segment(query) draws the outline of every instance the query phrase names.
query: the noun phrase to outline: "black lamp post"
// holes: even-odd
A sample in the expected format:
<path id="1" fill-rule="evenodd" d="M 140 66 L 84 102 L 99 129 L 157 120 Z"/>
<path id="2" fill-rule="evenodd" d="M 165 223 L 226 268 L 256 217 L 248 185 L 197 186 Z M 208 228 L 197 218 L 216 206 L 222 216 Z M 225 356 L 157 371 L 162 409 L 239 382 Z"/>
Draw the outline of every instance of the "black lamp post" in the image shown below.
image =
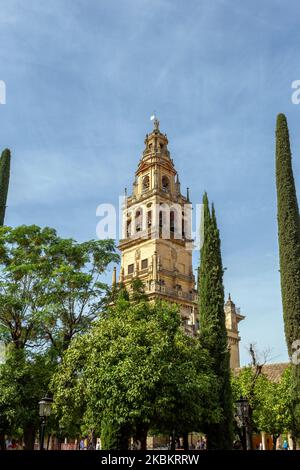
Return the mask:
<path id="1" fill-rule="evenodd" d="M 239 427 L 242 427 L 243 433 L 243 442 L 242 442 L 244 451 L 245 450 L 251 450 L 251 437 L 249 433 L 249 403 L 247 399 L 241 396 L 239 400 L 236 401 L 237 414 L 236 419 L 237 417 L 237 422 Z"/>
<path id="2" fill-rule="evenodd" d="M 171 439 L 171 443 L 170 450 L 175 451 L 176 449 L 176 433 L 174 429 L 172 430 Z"/>
<path id="3" fill-rule="evenodd" d="M 44 450 L 44 439 L 46 423 L 48 417 L 50 416 L 51 412 L 52 402 L 53 402 L 52 398 L 46 396 L 39 401 L 39 406 L 40 426 L 40 450 Z"/>

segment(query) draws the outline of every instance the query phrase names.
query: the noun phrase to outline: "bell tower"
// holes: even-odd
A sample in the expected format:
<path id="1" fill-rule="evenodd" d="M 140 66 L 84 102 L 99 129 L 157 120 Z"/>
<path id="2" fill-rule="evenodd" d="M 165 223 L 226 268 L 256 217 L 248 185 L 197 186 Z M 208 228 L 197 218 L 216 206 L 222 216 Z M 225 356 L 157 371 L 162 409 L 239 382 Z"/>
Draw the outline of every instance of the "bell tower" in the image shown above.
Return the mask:
<path id="1" fill-rule="evenodd" d="M 240 309 L 236 307 L 229 294 L 228 300 L 225 304 L 225 317 L 229 348 L 230 348 L 230 366 L 232 369 L 241 367 L 240 366 L 239 344 L 241 337 L 240 339 L 238 328 L 238 323 L 243 320 L 245 316 L 241 314 Z"/>
<path id="2" fill-rule="evenodd" d="M 188 188 L 185 197 L 181 192 L 179 177 L 168 149 L 168 137 L 160 131 L 158 118 L 154 118 L 154 129 L 145 139 L 145 146 L 136 171 L 131 194 L 126 192 L 122 209 L 122 237 L 119 243 L 119 248 L 121 252 L 121 266 L 119 279 L 130 291 L 131 281 L 135 278 L 139 278 L 143 283 L 149 300 L 162 299 L 177 304 L 187 333 L 195 334 L 199 327 L 197 296 L 193 271 L 192 260 L 193 241 L 191 237 L 191 205 Z M 232 368 L 239 367 L 239 340 L 238 323 L 245 318 L 236 307 L 230 297 L 224 306 L 228 339 L 228 343 L 230 350 L 230 364 Z M 113 283 L 116 283 L 116 273 L 114 270 Z"/>
<path id="3" fill-rule="evenodd" d="M 197 327 L 197 302 L 192 263 L 191 214 L 191 204 L 189 198 L 188 189 L 186 196 L 182 195 L 178 175 L 168 149 L 168 138 L 159 130 L 159 120 L 155 118 L 152 133 L 146 135 L 144 150 L 138 165 L 131 195 L 126 194 L 123 208 L 122 235 L 119 245 L 121 253 L 121 267 L 119 281 L 124 283 L 129 289 L 132 278 L 137 277 L 143 281 L 149 300 L 157 298 L 163 299 L 179 305 L 181 315 L 187 330 L 193 332 Z"/>

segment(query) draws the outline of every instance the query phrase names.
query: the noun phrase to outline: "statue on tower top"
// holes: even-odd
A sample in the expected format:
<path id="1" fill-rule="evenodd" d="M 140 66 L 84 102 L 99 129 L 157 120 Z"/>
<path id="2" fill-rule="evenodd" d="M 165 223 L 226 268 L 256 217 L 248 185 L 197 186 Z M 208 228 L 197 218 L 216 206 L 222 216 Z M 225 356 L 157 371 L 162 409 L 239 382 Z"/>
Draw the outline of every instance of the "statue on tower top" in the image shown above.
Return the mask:
<path id="1" fill-rule="evenodd" d="M 154 113 L 150 118 L 151 122 L 152 120 L 154 124 L 154 129 L 155 131 L 159 131 L 159 121 L 156 115 Z"/>

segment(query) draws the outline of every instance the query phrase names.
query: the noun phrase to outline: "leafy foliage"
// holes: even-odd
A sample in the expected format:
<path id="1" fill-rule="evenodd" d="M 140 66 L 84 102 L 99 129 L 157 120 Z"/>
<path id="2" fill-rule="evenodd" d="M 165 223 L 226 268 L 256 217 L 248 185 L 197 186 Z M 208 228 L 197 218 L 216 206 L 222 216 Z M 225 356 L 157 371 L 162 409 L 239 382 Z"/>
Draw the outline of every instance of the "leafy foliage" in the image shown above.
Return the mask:
<path id="1" fill-rule="evenodd" d="M 230 449 L 232 445 L 232 402 L 230 380 L 230 367 L 229 362 L 230 358 L 227 343 L 227 334 L 225 322 L 224 303 L 223 270 L 221 254 L 221 245 L 214 207 L 210 213 L 208 198 L 206 192 L 203 197 L 204 219 L 204 240 L 201 252 L 201 262 L 199 272 L 199 283 L 198 287 L 199 301 L 200 325 L 200 340 L 202 345 L 206 349 L 213 361 L 213 370 L 219 381 L 219 391 L 218 402 L 223 412 L 223 416 L 219 423 L 212 423 L 207 427 L 208 446 L 212 449 Z"/>
<path id="2" fill-rule="evenodd" d="M 276 174 L 278 217 L 278 227 L 279 249 L 280 266 L 281 288 L 284 323 L 286 340 L 290 357 L 293 353 L 293 343 L 300 339 L 300 226 L 299 211 L 294 180 L 292 166 L 292 161 L 287 121 L 284 114 L 279 114 L 277 118 L 276 137 Z M 300 364 L 293 364 L 293 374 L 294 384 L 292 391 L 294 404 L 293 435 L 300 437 Z"/>
<path id="3" fill-rule="evenodd" d="M 0 365 L 0 433 L 15 434 L 20 428 L 20 433 L 24 435 L 26 448 L 33 448 L 35 434 L 39 426 L 38 407 L 38 402 L 47 391 L 49 382 L 54 370 L 55 365 L 47 355 L 37 355 L 29 357 L 23 349 L 8 348 L 6 362 Z"/>
<path id="4" fill-rule="evenodd" d="M 78 243 L 71 239 L 61 239 L 50 250 L 50 256 L 55 262 L 51 275 L 46 281 L 47 285 L 47 294 L 45 298 L 46 306 L 44 320 L 44 328 L 47 335 L 58 352 L 65 350 L 74 336 L 87 330 L 100 312 L 104 302 L 103 296 L 106 290 L 106 285 L 101 281 L 101 277 L 110 262 L 116 262 L 120 259 L 115 252 L 114 242 L 110 240 L 91 241 Z"/>
<path id="5" fill-rule="evenodd" d="M 64 355 L 62 364 L 54 377 L 52 386 L 55 398 L 55 410 L 64 426 L 69 426 L 82 415 L 82 424 L 94 430 L 103 431 L 103 426 L 110 429 L 123 430 L 127 436 L 135 434 L 138 429 L 156 428 L 164 431 L 197 429 L 208 420 L 216 421 L 220 416 L 220 410 L 215 405 L 217 383 L 209 368 L 209 358 L 200 348 L 199 342 L 187 336 L 181 329 L 179 315 L 175 308 L 166 303 L 151 304 L 143 301 L 132 303 L 121 297 L 105 316 L 100 319 L 87 334 L 75 338 Z"/>
<path id="6" fill-rule="evenodd" d="M 26 445 L 32 447 L 38 419 L 37 403 L 48 389 L 49 382 L 63 352 L 68 346 L 73 337 L 86 331 L 101 311 L 102 299 L 106 289 L 100 278 L 109 263 L 118 260 L 113 241 L 109 240 L 77 243 L 73 240 L 58 237 L 55 230 L 47 227 L 42 229 L 38 225 L 14 227 L 0 227 L 0 339 L 5 342 L 7 350 L 7 359 L 4 365 L 0 365 L 0 410 L 1 414 L 0 431 L 0 445 L 3 446 L 3 433 L 17 433 L 20 427 L 28 441 Z"/>
<path id="7" fill-rule="evenodd" d="M 10 165 L 11 155 L 9 149 L 5 149 L 2 153 L 0 160 L 0 225 L 1 227 L 4 223 L 6 208 L 7 197 L 9 184 L 10 172 Z"/>
<path id="8" fill-rule="evenodd" d="M 290 431 L 292 426 L 292 411 L 291 388 L 292 384 L 291 367 L 286 370 L 278 383 L 270 381 L 263 373 L 255 378 L 255 371 L 253 367 L 246 367 L 241 370 L 238 376 L 232 378 L 232 388 L 235 401 L 241 396 L 246 397 L 253 412 L 252 417 L 254 428 L 258 432 L 263 431 L 273 435 L 275 445 L 279 435 Z"/>
<path id="9" fill-rule="evenodd" d="M 33 225 L 14 228 L 6 227 L 0 228 L 0 337 L 7 342 L 13 342 L 17 349 L 32 346 L 42 346 L 50 340 L 57 353 L 61 354 L 62 350 L 66 349 L 70 341 L 75 334 L 86 330 L 97 315 L 101 308 L 103 295 L 106 286 L 99 279 L 109 263 L 118 260 L 113 241 L 109 240 L 78 243 L 71 239 L 63 239 L 57 236 L 55 230 L 47 227 L 43 229 Z"/>
<path id="10" fill-rule="evenodd" d="M 0 338 L 7 343 L 13 343 L 16 349 L 22 349 L 28 346 L 37 346 L 36 342 L 41 332 L 41 315 L 44 308 L 44 301 L 47 290 L 47 282 L 52 270 L 52 261 L 48 255 L 49 247 L 57 242 L 56 232 L 49 228 L 41 229 L 36 226 L 21 226 L 14 229 L 7 227 L 0 227 L 0 263 L 1 267 L 0 276 Z"/>

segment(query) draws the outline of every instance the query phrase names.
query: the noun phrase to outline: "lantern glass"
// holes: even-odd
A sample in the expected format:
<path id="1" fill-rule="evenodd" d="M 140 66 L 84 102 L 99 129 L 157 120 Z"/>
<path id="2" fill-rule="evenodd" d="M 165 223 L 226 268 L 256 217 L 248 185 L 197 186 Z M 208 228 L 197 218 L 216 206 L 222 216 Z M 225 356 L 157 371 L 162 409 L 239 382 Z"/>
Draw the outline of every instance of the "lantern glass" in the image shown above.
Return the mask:
<path id="1" fill-rule="evenodd" d="M 248 404 L 247 400 L 244 400 L 243 405 L 243 415 L 245 418 L 248 417 Z"/>
<path id="2" fill-rule="evenodd" d="M 237 409 L 237 416 L 242 419 L 247 418 L 248 416 L 249 411 L 248 406 L 248 400 L 245 398 L 241 397 L 236 403 Z"/>
<path id="3" fill-rule="evenodd" d="M 53 401 L 52 399 L 48 397 L 44 397 L 39 403 L 39 416 L 42 417 L 46 417 L 50 416 L 51 412 L 52 403 Z"/>

